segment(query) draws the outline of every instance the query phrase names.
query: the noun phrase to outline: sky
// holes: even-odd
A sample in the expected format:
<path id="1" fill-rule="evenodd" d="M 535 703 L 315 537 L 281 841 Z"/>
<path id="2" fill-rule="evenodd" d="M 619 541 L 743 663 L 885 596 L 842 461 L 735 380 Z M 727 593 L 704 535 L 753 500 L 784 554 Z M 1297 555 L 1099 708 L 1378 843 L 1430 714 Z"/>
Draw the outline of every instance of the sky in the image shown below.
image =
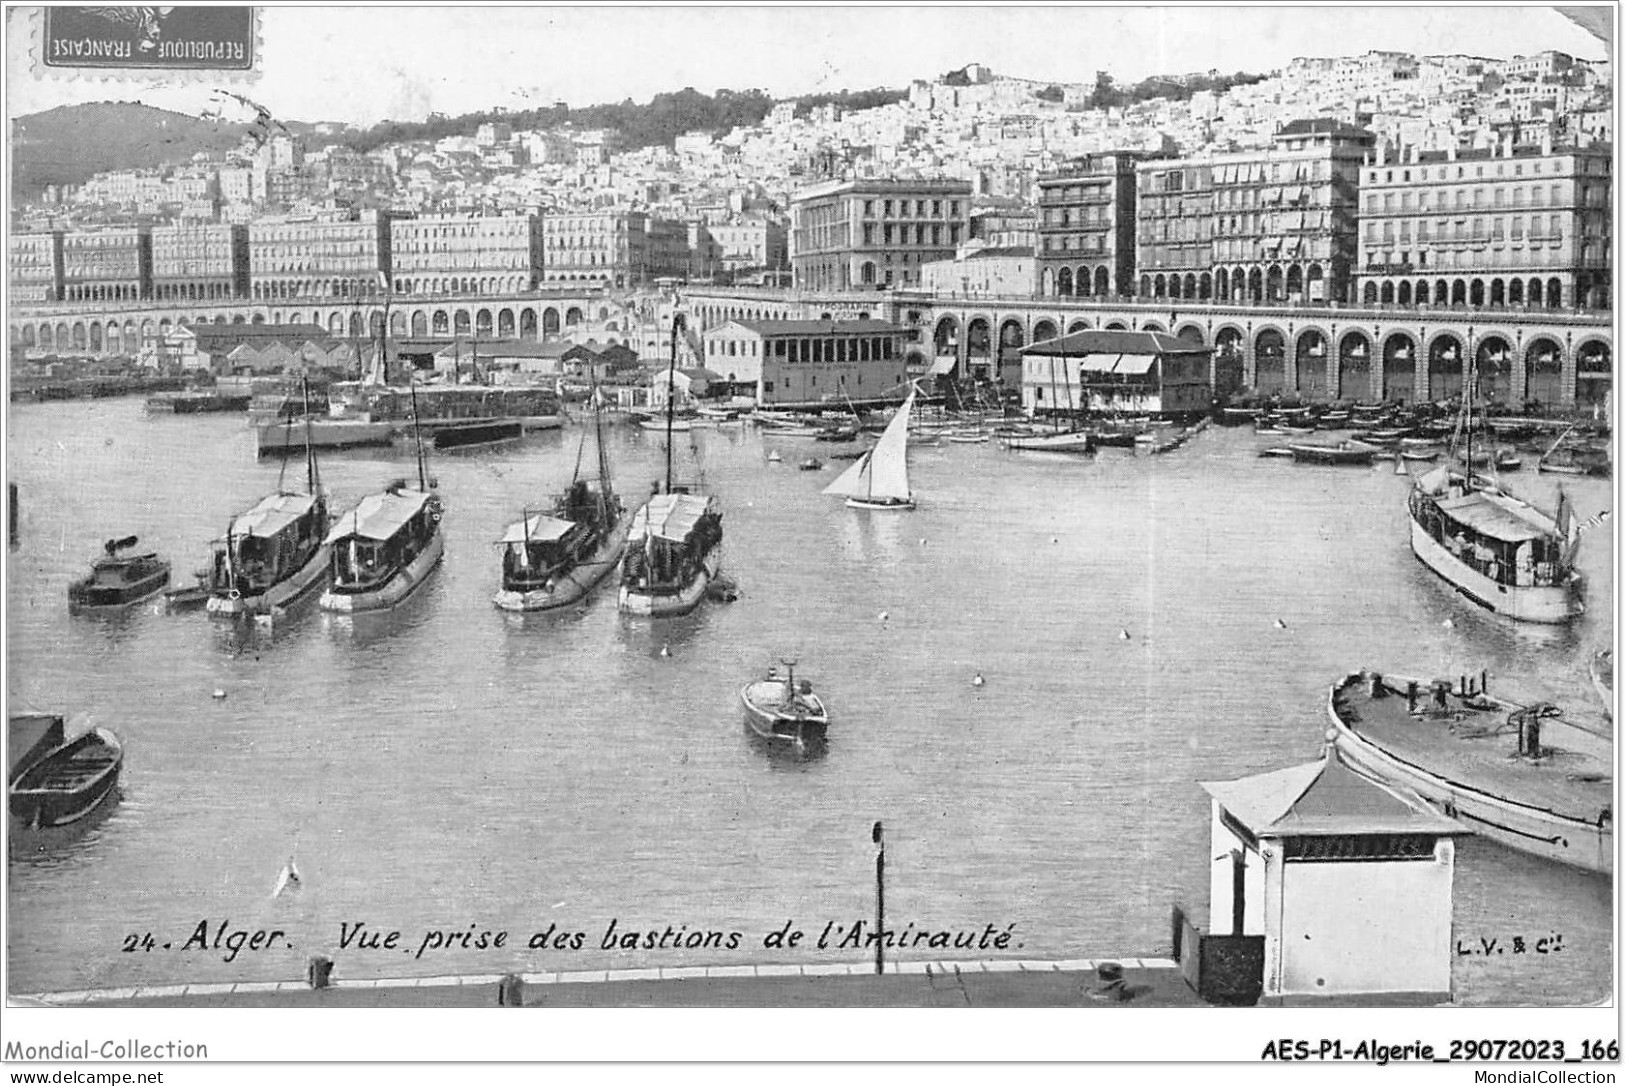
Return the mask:
<path id="1" fill-rule="evenodd" d="M 514 109 L 565 101 L 574 106 L 648 98 L 691 85 L 700 91 L 761 89 L 774 97 L 881 86 L 898 87 L 977 62 L 1000 74 L 1059 82 L 1091 82 L 1101 69 L 1122 83 L 1153 75 L 1209 70 L 1268 72 L 1299 56 L 1352 55 L 1375 49 L 1504 57 L 1554 49 L 1597 60 L 1609 55 L 1603 43 L 1549 6 L 1300 6 L 886 5 L 821 5 L 348 6 L 288 5 L 261 8 L 262 68 L 255 81 L 230 87 L 266 106 L 278 119 L 369 124 L 385 119 L 420 120 L 433 111 L 454 115 L 498 106 Z M 85 100 L 133 100 L 197 115 L 209 107 L 212 88 L 226 84 L 39 78 L 28 61 L 37 9 L 10 8 L 6 22 L 7 111 L 10 118 Z"/>

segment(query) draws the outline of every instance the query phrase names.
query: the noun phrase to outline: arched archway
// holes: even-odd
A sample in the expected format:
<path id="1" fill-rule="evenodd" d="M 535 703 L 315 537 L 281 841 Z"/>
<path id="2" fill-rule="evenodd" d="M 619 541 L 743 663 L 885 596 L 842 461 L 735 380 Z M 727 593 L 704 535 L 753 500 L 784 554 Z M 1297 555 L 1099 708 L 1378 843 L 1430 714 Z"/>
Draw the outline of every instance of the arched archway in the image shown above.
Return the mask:
<path id="1" fill-rule="evenodd" d="M 1314 263 L 1309 266 L 1306 285 L 1308 301 L 1324 301 L 1328 300 L 1325 295 L 1324 268 L 1318 263 Z"/>
<path id="2" fill-rule="evenodd" d="M 530 308 L 525 308 L 519 311 L 519 337 L 524 340 L 534 341 L 537 337 L 537 314 L 535 310 Z"/>
<path id="3" fill-rule="evenodd" d="M 1416 353 L 1417 348 L 1412 336 L 1402 332 L 1395 332 L 1386 337 L 1383 344 L 1382 361 L 1382 398 L 1393 402 L 1406 403 L 1415 398 Z"/>
<path id="4" fill-rule="evenodd" d="M 999 378 L 1009 380 L 1019 380 L 1021 361 L 1020 351 L 1024 345 L 1024 335 L 1021 323 L 1015 319 L 1007 319 L 999 327 Z"/>
<path id="5" fill-rule="evenodd" d="M 1139 281 L 1139 290 L 1138 295 L 1141 297 L 1150 297 L 1152 294 L 1152 281 L 1149 274 L 1142 274 Z"/>
<path id="6" fill-rule="evenodd" d="M 1145 332 L 1164 333 L 1166 330 L 1160 322 L 1148 320 L 1141 323 L 1138 330 Z"/>
<path id="7" fill-rule="evenodd" d="M 1104 327 L 1107 330 L 1117 330 L 1124 331 L 1128 330 L 1127 324 L 1120 320 L 1113 320 L 1106 323 Z M 1072 325 L 1072 330 L 1086 329 L 1090 327 L 1089 322 L 1085 321 L 1077 321 Z"/>
<path id="8" fill-rule="evenodd" d="M 1056 323 L 1047 319 L 1040 319 L 1033 327 L 1033 343 L 1041 343 L 1058 338 L 1058 327 Z"/>
<path id="9" fill-rule="evenodd" d="M 1290 300 L 1303 301 L 1303 273 L 1301 267 L 1295 264 L 1286 269 L 1285 284 L 1286 297 Z"/>
<path id="10" fill-rule="evenodd" d="M 1201 326 L 1193 323 L 1187 323 L 1178 327 L 1176 334 L 1179 338 L 1198 345 L 1204 344 L 1204 332 Z"/>
<path id="11" fill-rule="evenodd" d="M 1207 272 L 1203 272 L 1200 276 L 1197 283 L 1198 297 L 1202 300 L 1211 300 L 1213 296 L 1213 277 L 1211 273 Z"/>
<path id="12" fill-rule="evenodd" d="M 972 375 L 980 377 L 990 376 L 988 370 L 992 362 L 992 331 L 988 320 L 983 317 L 977 317 L 970 320 L 966 329 L 966 359 Z"/>
<path id="13" fill-rule="evenodd" d="M 1327 379 L 1327 339 L 1319 329 L 1305 329 L 1298 334 L 1294 354 L 1296 385 L 1301 398 L 1322 402 L 1328 398 Z"/>
<path id="14" fill-rule="evenodd" d="M 335 337 L 343 337 L 345 333 L 345 326 L 343 317 L 340 313 L 334 312 L 329 317 L 328 324 L 329 334 Z M 358 314 L 350 331 L 351 337 L 360 335 L 360 322 Z"/>
<path id="15" fill-rule="evenodd" d="M 1404 306 L 1408 306 L 1412 304 L 1412 288 L 1411 283 L 1407 280 L 1401 280 L 1397 285 L 1395 299 L 1397 304 Z"/>
<path id="16" fill-rule="evenodd" d="M 391 312 L 389 323 L 389 334 L 392 336 L 404 336 L 406 333 L 406 318 L 404 314 L 399 311 Z"/>
<path id="17" fill-rule="evenodd" d="M 92 321 L 88 328 L 88 338 L 87 345 L 89 350 L 95 353 L 100 353 L 103 349 L 103 328 L 101 323 Z"/>
<path id="18" fill-rule="evenodd" d="M 1540 306 L 1544 304 L 1543 282 L 1537 278 L 1531 278 L 1528 283 L 1527 298 L 1529 305 Z"/>
<path id="19" fill-rule="evenodd" d="M 450 333 L 450 318 L 448 312 L 437 308 L 432 315 L 432 331 L 435 336 L 443 336 Z"/>
<path id="20" fill-rule="evenodd" d="M 1582 342 L 1576 349 L 1576 382 L 1575 407 L 1595 411 L 1605 410 L 1610 406 L 1612 386 L 1611 348 L 1607 342 L 1595 339 Z"/>
<path id="21" fill-rule="evenodd" d="M 1551 308 L 1560 308 L 1562 304 L 1563 292 L 1561 281 L 1556 276 L 1547 280 L 1546 289 L 1546 307 Z"/>
<path id="22" fill-rule="evenodd" d="M 1560 406 L 1562 401 L 1562 348 L 1555 339 L 1545 336 L 1538 336 L 1526 346 L 1524 352 L 1526 401 L 1543 410 L 1551 410 Z"/>
<path id="23" fill-rule="evenodd" d="M 542 313 L 542 331 L 544 338 L 558 335 L 560 331 L 561 320 L 559 311 L 552 307 L 546 307 Z"/>
<path id="24" fill-rule="evenodd" d="M 1233 395 L 1245 386 L 1245 335 L 1241 329 L 1231 326 L 1223 326 L 1215 333 L 1215 349 L 1213 357 L 1214 390 L 1216 395 L 1225 396 Z"/>
<path id="25" fill-rule="evenodd" d="M 1056 293 L 1056 278 L 1054 269 L 1046 267 L 1042 272 L 1042 279 L 1041 294 L 1044 296 L 1054 296 Z"/>
<path id="26" fill-rule="evenodd" d="M 567 327 L 576 325 L 581 323 L 584 319 L 582 309 L 573 306 L 568 308 L 565 314 L 564 322 Z"/>
<path id="27" fill-rule="evenodd" d="M 1285 299 L 1284 286 L 1284 276 L 1281 267 L 1273 264 L 1268 270 L 1265 276 L 1265 301 L 1279 301 Z"/>
<path id="28" fill-rule="evenodd" d="M 348 333 L 350 338 L 354 339 L 359 338 L 363 335 L 364 324 L 362 315 L 358 312 L 350 313 Z M 377 332 L 376 324 L 367 331 L 368 335 L 375 336 Z"/>
<path id="29" fill-rule="evenodd" d="M 1246 300 L 1256 303 L 1264 300 L 1264 275 L 1262 270 L 1255 267 L 1247 273 Z"/>
<path id="30" fill-rule="evenodd" d="M 1489 285 L 1488 304 L 1495 307 L 1505 306 L 1506 299 L 1505 281 L 1498 277 L 1491 280 Z"/>
<path id="31" fill-rule="evenodd" d="M 1076 319 L 1069 323 L 1067 330 L 1067 334 L 1089 329 L 1090 325 L 1088 321 L 1084 319 Z"/>
<path id="32" fill-rule="evenodd" d="M 513 310 L 504 308 L 497 312 L 497 336 L 507 339 L 513 338 L 515 333 L 515 322 Z"/>
<path id="33" fill-rule="evenodd" d="M 1395 287 L 1393 281 L 1385 281 L 1380 284 L 1379 291 L 1379 300 L 1381 304 L 1386 305 L 1395 303 Z"/>
<path id="34" fill-rule="evenodd" d="M 936 323 L 933 336 L 936 357 L 953 356 L 957 358 L 958 352 L 960 329 L 958 319 L 950 315 L 945 315 Z"/>
<path id="35" fill-rule="evenodd" d="M 410 334 L 414 337 L 425 337 L 428 333 L 428 315 L 423 311 L 419 310 L 412 312 L 410 320 Z"/>
<path id="36" fill-rule="evenodd" d="M 1089 268 L 1080 266 L 1075 271 L 1073 282 L 1076 295 L 1085 297 L 1092 294 L 1093 280 Z"/>
<path id="37" fill-rule="evenodd" d="M 482 338 L 489 338 L 493 333 L 493 316 L 490 310 L 481 308 L 475 313 L 475 334 Z"/>
<path id="38" fill-rule="evenodd" d="M 1512 346 L 1503 336 L 1491 334 L 1484 337 L 1477 346 L 1474 354 L 1479 396 L 1493 403 L 1508 403 L 1511 399 L 1512 386 L 1511 377 Z"/>
<path id="39" fill-rule="evenodd" d="M 1485 285 L 1483 280 L 1479 278 L 1473 278 L 1469 286 L 1469 305 L 1475 308 L 1481 308 L 1485 302 Z"/>
<path id="40" fill-rule="evenodd" d="M 1152 296 L 1156 298 L 1162 298 L 1167 296 L 1167 278 L 1164 274 L 1160 274 L 1155 275 L 1152 281 Z"/>
<path id="41" fill-rule="evenodd" d="M 1428 304 L 1429 300 L 1429 283 L 1425 280 L 1418 280 L 1415 285 L 1414 292 L 1414 301 L 1419 306 Z"/>
<path id="42" fill-rule="evenodd" d="M 1371 341 L 1363 332 L 1351 331 L 1343 335 L 1338 344 L 1338 398 L 1360 401 L 1371 395 Z"/>
<path id="43" fill-rule="evenodd" d="M 1467 302 L 1467 285 L 1464 279 L 1455 279 L 1451 285 L 1450 301 L 1452 306 L 1465 306 Z"/>
<path id="44" fill-rule="evenodd" d="M 1286 386 L 1286 361 L 1285 338 L 1281 331 L 1271 326 L 1258 331 L 1254 338 L 1254 388 L 1261 394 L 1265 395 L 1283 392 Z"/>
<path id="45" fill-rule="evenodd" d="M 1175 299 L 1183 297 L 1183 284 L 1180 276 L 1176 275 L 1171 275 L 1168 279 L 1167 288 L 1169 297 Z"/>
<path id="46" fill-rule="evenodd" d="M 1522 305 L 1524 301 L 1524 284 L 1521 279 L 1513 278 L 1507 282 L 1507 300 L 1509 305 Z"/>
<path id="47" fill-rule="evenodd" d="M 1094 293 L 1098 296 L 1105 296 L 1109 294 L 1111 289 L 1110 284 L 1109 274 L 1106 268 L 1103 266 L 1097 268 L 1095 272 L 1095 289 Z"/>
<path id="48" fill-rule="evenodd" d="M 1182 285 L 1182 296 L 1187 299 L 1195 298 L 1198 287 L 1198 281 L 1194 273 L 1187 273 L 1184 278 Z"/>
<path id="49" fill-rule="evenodd" d="M 1213 281 L 1215 296 L 1218 300 L 1230 300 L 1230 277 L 1227 269 L 1221 268 L 1215 272 Z"/>
<path id="50" fill-rule="evenodd" d="M 1428 398 L 1435 402 L 1453 399 L 1461 396 L 1464 379 L 1464 350 L 1460 339 L 1452 333 L 1441 333 L 1431 339 L 1427 348 L 1428 366 Z"/>

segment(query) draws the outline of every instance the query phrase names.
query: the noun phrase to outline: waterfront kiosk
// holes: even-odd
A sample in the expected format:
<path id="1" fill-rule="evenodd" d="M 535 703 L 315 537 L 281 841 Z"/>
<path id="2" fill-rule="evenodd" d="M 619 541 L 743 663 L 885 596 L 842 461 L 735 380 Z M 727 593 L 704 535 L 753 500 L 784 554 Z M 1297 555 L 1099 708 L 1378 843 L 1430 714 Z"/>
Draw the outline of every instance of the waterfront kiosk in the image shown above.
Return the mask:
<path id="1" fill-rule="evenodd" d="M 1082 330 L 1059 338 L 1036 343 L 1022 350 L 1022 405 L 1028 415 L 1072 414 L 1081 413 L 1165 416 L 1195 415 L 1207 412 L 1212 406 L 1211 348 L 1161 332 Z"/>
<path id="2" fill-rule="evenodd" d="M 1418 797 L 1372 782 L 1345 765 L 1330 742 L 1319 761 L 1231 781 L 1201 783 L 1212 799 L 1210 909 L 1211 936 L 1263 936 L 1261 996 L 1265 999 L 1312 1003 L 1315 998 L 1378 995 L 1403 1002 L 1436 1003 L 1451 999 L 1452 921 L 1454 837 L 1469 831 L 1428 808 Z"/>

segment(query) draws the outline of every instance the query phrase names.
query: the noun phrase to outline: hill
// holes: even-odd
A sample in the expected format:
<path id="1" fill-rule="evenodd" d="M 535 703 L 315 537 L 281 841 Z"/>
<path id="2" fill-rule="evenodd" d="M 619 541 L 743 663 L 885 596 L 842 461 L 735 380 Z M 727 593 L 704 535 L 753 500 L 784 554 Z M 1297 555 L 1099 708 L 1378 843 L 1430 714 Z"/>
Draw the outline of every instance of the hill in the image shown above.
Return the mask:
<path id="1" fill-rule="evenodd" d="M 11 130 L 13 200 L 22 203 L 35 197 L 49 184 L 79 184 L 101 171 L 184 163 L 200 151 L 221 152 L 236 146 L 248 130 L 245 125 L 218 123 L 133 102 L 103 102 L 61 107 L 13 119 Z"/>

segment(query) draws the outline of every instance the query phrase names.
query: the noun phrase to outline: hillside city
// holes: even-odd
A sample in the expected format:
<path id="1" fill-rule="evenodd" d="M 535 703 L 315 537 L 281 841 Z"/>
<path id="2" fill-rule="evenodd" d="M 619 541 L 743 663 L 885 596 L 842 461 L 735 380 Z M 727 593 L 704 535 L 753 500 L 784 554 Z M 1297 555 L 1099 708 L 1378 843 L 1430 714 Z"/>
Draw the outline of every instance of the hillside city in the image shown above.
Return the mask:
<path id="1" fill-rule="evenodd" d="M 237 149 L 162 168 L 106 170 L 77 185 L 55 185 L 14 213 L 9 266 L 12 307 L 96 302 L 347 299 L 389 294 L 473 296 L 600 288 L 623 294 L 678 282 L 820 290 L 903 289 L 1010 296 L 1063 295 L 1270 301 L 1604 308 L 1610 306 L 1612 64 L 1551 51 L 1508 59 L 1379 51 L 1355 57 L 1299 58 L 1269 76 L 1225 78 L 1214 72 L 1157 78 L 1158 96 L 1122 94 L 1106 72 L 1085 83 L 1055 84 L 998 75 L 974 63 L 865 109 L 776 102 L 758 126 L 678 134 L 668 146 L 622 147 L 614 129 L 519 129 L 495 114 L 469 133 L 355 150 L 342 125 L 318 124 L 300 139 L 264 112 Z M 12 339 L 33 356 L 69 348 L 12 325 Z"/>

